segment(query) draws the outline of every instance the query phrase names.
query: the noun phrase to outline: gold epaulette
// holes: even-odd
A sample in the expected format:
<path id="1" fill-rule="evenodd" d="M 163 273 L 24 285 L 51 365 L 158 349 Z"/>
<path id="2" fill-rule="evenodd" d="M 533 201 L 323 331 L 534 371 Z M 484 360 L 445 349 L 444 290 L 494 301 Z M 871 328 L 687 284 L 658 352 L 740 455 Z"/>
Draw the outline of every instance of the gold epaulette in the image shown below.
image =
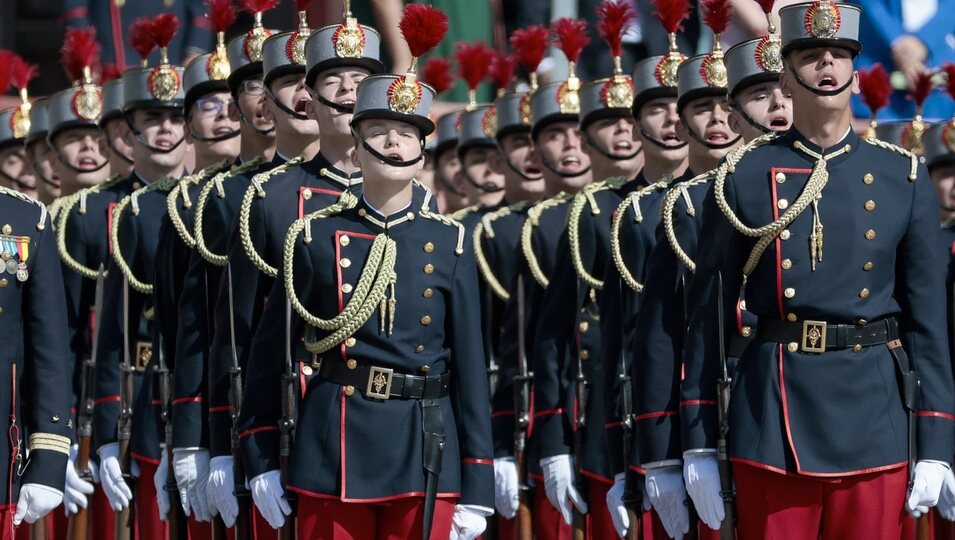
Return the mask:
<path id="1" fill-rule="evenodd" d="M 919 159 L 915 154 L 908 150 L 897 145 L 883 141 L 874 137 L 872 138 L 863 138 L 864 141 L 870 144 L 899 154 L 909 159 L 910 161 L 910 170 L 908 179 L 913 182 L 917 179 L 917 170 Z"/>
<path id="2" fill-rule="evenodd" d="M 248 257 L 259 270 L 268 276 L 273 278 L 277 276 L 277 268 L 270 265 L 258 254 L 252 242 L 249 226 L 251 207 L 254 197 L 264 198 L 266 193 L 262 186 L 268 182 L 273 176 L 282 173 L 304 161 L 303 156 L 298 156 L 283 164 L 258 174 L 253 177 L 250 185 L 245 192 L 239 211 L 239 229 L 241 243 Z"/>
<path id="3" fill-rule="evenodd" d="M 261 157 L 257 157 L 227 171 L 221 171 L 203 186 L 196 204 L 194 223 L 194 230 L 195 246 L 199 254 L 208 262 L 216 266 L 225 266 L 228 261 L 228 256 L 215 254 L 209 249 L 205 239 L 203 228 L 204 212 L 213 189 L 215 189 L 217 195 L 221 200 L 226 195 L 223 182 L 235 176 L 249 171 L 259 166 L 263 161 Z"/>
<path id="4" fill-rule="evenodd" d="M 195 174 L 183 177 L 169 193 L 167 197 L 167 213 L 178 235 L 189 248 L 195 247 L 195 239 L 183 220 L 178 208 L 177 199 L 182 198 L 184 208 L 189 209 L 193 206 L 189 192 L 189 188 L 199 184 L 229 167 L 233 160 L 225 159 L 205 168 Z"/>
<path id="5" fill-rule="evenodd" d="M 124 197 L 114 209 L 110 226 L 110 242 L 111 254 L 119 269 L 127 279 L 130 287 L 143 294 L 152 294 L 153 285 L 137 279 L 128 263 L 123 256 L 120 248 L 119 235 L 119 227 L 123 211 L 129 206 L 134 216 L 138 216 L 139 212 L 138 198 L 148 192 L 157 191 L 169 192 L 178 185 L 179 179 L 171 177 L 164 177 L 160 180 L 151 183 L 135 191 L 130 195 Z"/>
<path id="6" fill-rule="evenodd" d="M 695 263 L 683 249 L 676 236 L 673 222 L 675 205 L 677 200 L 682 197 L 687 205 L 687 215 L 695 216 L 695 210 L 692 205 L 688 192 L 688 188 L 707 183 L 715 177 L 715 171 L 708 171 L 689 180 L 677 184 L 671 187 L 664 196 L 661 206 L 661 218 L 667 240 L 677 258 L 691 273 L 695 273 L 696 267 Z"/>
<path id="7" fill-rule="evenodd" d="M 82 189 L 66 198 L 58 213 L 56 227 L 57 248 L 62 262 L 69 268 L 87 279 L 96 280 L 99 275 L 98 271 L 83 265 L 69 253 L 66 243 L 66 230 L 68 220 L 74 206 L 79 205 L 78 214 L 85 214 L 88 195 L 99 192 L 103 189 L 115 184 L 124 178 L 117 173 L 112 175 L 102 183 Z"/>
<path id="8" fill-rule="evenodd" d="M 600 210 L 595 198 L 595 194 L 603 191 L 619 189 L 629 181 L 623 177 L 614 177 L 588 185 L 575 195 L 568 217 L 568 238 L 572 262 L 579 279 L 588 285 L 592 290 L 599 291 L 603 286 L 603 281 L 593 275 L 584 266 L 580 250 L 580 240 L 579 231 L 580 219 L 584 206 L 589 204 L 591 215 L 598 215 Z"/>
<path id="9" fill-rule="evenodd" d="M 453 219 L 459 221 L 463 219 L 469 215 L 481 209 L 481 204 L 475 204 L 470 206 L 463 208 L 452 213 L 448 217 Z"/>
<path id="10" fill-rule="evenodd" d="M 561 192 L 553 197 L 537 203 L 528 210 L 528 214 L 522 226 L 521 237 L 521 248 L 532 276 L 541 287 L 546 289 L 549 284 L 549 278 L 545 276 L 533 248 L 532 233 L 534 228 L 538 226 L 540 218 L 544 211 L 557 206 L 569 200 L 573 196 L 565 192 Z"/>
<path id="11" fill-rule="evenodd" d="M 380 309 L 382 329 L 392 330 L 396 303 L 394 288 L 397 276 L 395 270 L 397 243 L 385 234 L 380 234 L 375 237 L 366 261 L 351 297 L 340 313 L 331 319 L 322 319 L 312 313 L 301 303 L 294 285 L 294 250 L 299 234 L 304 233 L 303 241 L 306 245 L 311 242 L 311 224 L 313 220 L 325 218 L 354 207 L 359 199 L 349 191 L 344 191 L 338 202 L 295 221 L 288 231 L 283 248 L 283 262 L 284 284 L 290 305 L 302 318 L 306 325 L 304 340 L 306 349 L 314 354 L 320 354 L 344 342 L 366 323 L 376 309 Z M 326 337 L 317 339 L 315 328 L 330 332 Z M 386 300 L 386 290 L 391 286 L 392 296 Z"/>
<path id="12" fill-rule="evenodd" d="M 27 203 L 38 206 L 40 210 L 40 218 L 36 226 L 37 230 L 41 231 L 45 229 L 45 224 L 48 213 L 47 208 L 41 201 L 17 191 L 0 186 L 0 193 L 13 197 Z"/>
<path id="13" fill-rule="evenodd" d="M 615 210 L 611 224 L 610 239 L 612 259 L 622 279 L 634 292 L 641 293 L 644 287 L 636 278 L 627 266 L 622 254 L 619 236 L 623 218 L 629 210 L 633 210 L 635 223 L 640 223 L 643 219 L 640 203 L 641 199 L 645 196 L 667 188 L 672 179 L 672 175 L 668 175 L 654 183 L 631 192 L 624 198 Z"/>
<path id="14" fill-rule="evenodd" d="M 504 216 L 523 211 L 529 204 L 525 201 L 513 204 L 485 214 L 475 228 L 472 239 L 476 262 L 481 275 L 494 294 L 500 299 L 505 302 L 510 299 L 510 294 L 497 277 L 492 270 L 484 252 L 483 239 L 493 240 L 495 236 L 492 223 Z"/>

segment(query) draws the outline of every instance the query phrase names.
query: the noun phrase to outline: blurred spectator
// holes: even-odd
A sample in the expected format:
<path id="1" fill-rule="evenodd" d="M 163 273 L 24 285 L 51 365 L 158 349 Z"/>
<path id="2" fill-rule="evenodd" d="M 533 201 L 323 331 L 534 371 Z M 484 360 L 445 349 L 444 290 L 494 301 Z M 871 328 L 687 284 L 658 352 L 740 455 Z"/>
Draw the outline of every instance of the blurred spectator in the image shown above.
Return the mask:
<path id="1" fill-rule="evenodd" d="M 944 61 L 955 61 L 955 0 L 860 0 L 859 4 L 862 8 L 860 31 L 863 47 L 856 66 L 860 68 L 867 67 L 876 62 L 880 62 L 892 73 L 895 90 L 891 97 L 889 106 L 879 112 L 879 119 L 909 119 L 914 113 L 914 104 L 906 99 L 906 91 L 899 89 L 903 80 L 909 87 L 915 74 L 927 68 L 931 69 L 941 66 Z M 926 102 L 923 114 L 927 119 L 952 117 L 953 109 L 952 101 L 936 92 Z M 856 117 L 868 117 L 869 111 L 858 96 L 853 97 L 853 109 Z"/>

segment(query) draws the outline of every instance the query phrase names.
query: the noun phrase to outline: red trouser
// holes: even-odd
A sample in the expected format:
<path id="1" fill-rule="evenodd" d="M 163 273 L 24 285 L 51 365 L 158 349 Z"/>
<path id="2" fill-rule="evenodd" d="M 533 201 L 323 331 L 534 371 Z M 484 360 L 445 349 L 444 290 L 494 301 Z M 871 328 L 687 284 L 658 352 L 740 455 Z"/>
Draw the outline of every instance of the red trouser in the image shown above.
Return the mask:
<path id="1" fill-rule="evenodd" d="M 734 466 L 734 477 L 737 490 L 738 536 L 739 540 L 762 539 L 808 540 L 849 539 L 896 539 L 901 537 L 905 514 L 903 507 L 906 492 L 907 469 L 903 467 L 886 471 L 836 478 L 820 478 L 778 473 L 737 462 Z"/>
<path id="2" fill-rule="evenodd" d="M 346 503 L 337 499 L 312 497 L 298 494 L 297 518 L 297 533 L 300 540 L 401 540 L 422 538 L 423 498 L 419 497 L 402 498 L 378 503 Z M 446 540 L 449 536 L 456 499 L 442 499 L 436 501 L 433 525 L 430 536 L 431 540 Z"/>
<path id="3" fill-rule="evenodd" d="M 157 495 L 153 479 L 155 473 L 158 467 L 157 463 L 148 462 L 140 459 L 136 459 L 141 473 L 135 484 L 135 490 L 133 503 L 135 507 L 135 540 L 164 540 L 167 536 L 167 523 L 160 520 L 157 502 Z"/>
<path id="4" fill-rule="evenodd" d="M 94 492 L 91 498 L 90 513 L 90 538 L 99 538 L 110 539 L 115 538 L 115 513 L 112 509 L 106 496 L 100 484 L 94 484 Z"/>
<path id="5" fill-rule="evenodd" d="M 532 489 L 533 495 L 533 532 L 537 540 L 569 540 L 572 536 L 572 528 L 566 524 L 562 516 L 547 498 L 542 479 L 537 479 L 535 485 Z"/>

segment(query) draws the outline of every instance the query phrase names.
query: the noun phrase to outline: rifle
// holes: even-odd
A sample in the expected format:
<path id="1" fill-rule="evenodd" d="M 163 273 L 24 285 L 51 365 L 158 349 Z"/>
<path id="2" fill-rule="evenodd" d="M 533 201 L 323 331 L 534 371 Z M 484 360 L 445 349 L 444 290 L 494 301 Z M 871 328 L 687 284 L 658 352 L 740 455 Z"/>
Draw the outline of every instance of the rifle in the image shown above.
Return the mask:
<path id="1" fill-rule="evenodd" d="M 717 276 L 718 341 L 722 375 L 717 382 L 719 429 L 717 444 L 717 455 L 721 487 L 721 496 L 723 500 L 725 516 L 720 525 L 719 535 L 721 540 L 732 540 L 735 536 L 735 489 L 733 485 L 731 465 L 727 449 L 727 438 L 729 431 L 729 408 L 732 380 L 728 371 L 725 350 L 723 291 L 722 275 L 720 271 Z"/>
<path id="2" fill-rule="evenodd" d="M 618 366 L 619 410 L 621 417 L 623 462 L 625 471 L 625 486 L 623 496 L 623 501 L 629 520 L 629 526 L 625 535 L 625 540 L 639 540 L 642 536 L 642 504 L 638 496 L 639 490 L 636 484 L 637 480 L 635 473 L 627 466 L 633 445 L 633 436 L 634 424 L 633 420 L 632 381 L 626 360 L 625 349 L 622 336 Z M 627 295 L 621 295 L 621 301 L 625 302 Z M 621 278 L 621 287 L 625 286 Z"/>
<path id="3" fill-rule="evenodd" d="M 245 474 L 241 456 L 237 425 L 237 419 L 243 396 L 242 372 L 237 355 L 234 316 L 234 293 L 231 269 L 231 265 L 227 263 L 226 267 L 229 308 L 229 325 L 231 345 L 232 367 L 229 374 L 232 410 L 231 415 L 231 451 L 233 459 L 233 470 L 236 496 L 239 510 L 236 519 L 234 529 L 234 540 L 247 540 L 251 538 L 251 493 L 245 485 Z"/>
<path id="4" fill-rule="evenodd" d="M 576 404 L 575 408 L 576 416 L 574 420 L 575 425 L 574 438 L 574 449 L 575 467 L 579 467 L 584 448 L 584 431 L 586 427 L 586 417 L 587 389 L 588 383 L 584 371 L 583 363 L 578 350 L 577 359 L 577 367 L 575 379 L 575 396 Z M 572 528 L 574 540 L 584 540 L 586 536 L 586 516 L 578 510 L 576 506 L 572 505 Z M 577 286 L 578 291 L 576 297 L 577 301 L 576 305 L 578 314 L 582 311 L 587 299 L 587 293 L 581 298 L 581 283 L 578 279 Z M 582 497 L 586 497 L 582 482 L 575 482 Z M 575 315 L 575 328 L 579 320 Z M 580 481 L 580 475 L 575 475 L 576 479 Z"/>
<path id="5" fill-rule="evenodd" d="M 485 286 L 484 295 L 484 303 L 482 311 L 483 333 L 484 349 L 487 356 L 487 366 L 489 389 L 492 397 L 498 382 L 500 368 L 496 356 L 494 348 L 494 343 L 491 337 L 494 330 L 491 318 L 492 309 L 495 299 L 489 285 Z"/>
<path id="6" fill-rule="evenodd" d="M 170 406 L 172 393 L 169 369 L 165 362 L 163 337 L 157 328 L 158 340 L 157 351 L 154 351 L 158 359 L 156 373 L 159 383 L 160 416 L 164 424 L 165 448 L 167 463 L 167 476 L 164 489 L 167 493 L 170 507 L 167 517 L 169 540 L 186 540 L 188 536 L 188 525 L 185 517 L 174 471 L 173 462 L 173 430 Z"/>
<path id="7" fill-rule="evenodd" d="M 128 277 L 124 276 L 122 301 L 123 317 L 123 361 L 120 367 L 120 409 L 117 428 L 118 456 L 119 466 L 124 480 L 132 490 L 134 483 L 134 479 L 131 474 L 130 461 L 130 444 L 132 425 L 132 413 L 134 388 L 133 369 L 130 356 L 129 343 L 130 330 L 129 321 L 129 284 Z M 116 540 L 129 540 L 133 539 L 134 513 L 132 502 L 127 507 L 115 513 Z"/>
<path id="8" fill-rule="evenodd" d="M 518 273 L 516 293 L 517 297 L 518 323 L 518 370 L 514 380 L 515 416 L 514 446 L 516 467 L 518 472 L 519 492 L 519 503 L 516 527 L 518 540 L 529 540 L 533 539 L 530 488 L 527 482 L 527 468 L 525 450 L 527 431 L 530 421 L 530 384 L 534 375 L 529 371 L 526 353 L 525 316 L 524 275 Z"/>
<path id="9" fill-rule="evenodd" d="M 92 424 L 94 401 L 92 394 L 95 383 L 94 378 L 95 359 L 98 349 L 98 345 L 100 324 L 98 318 L 93 328 L 93 332 L 90 355 L 83 359 L 82 365 L 81 382 L 77 420 L 78 448 L 75 466 L 79 477 L 85 481 L 93 483 L 93 476 L 89 464 L 92 441 Z M 78 512 L 70 515 L 67 530 L 67 539 L 72 540 L 86 540 L 88 533 L 89 514 L 87 508 L 79 508 Z M 103 265 L 99 265 L 94 296 L 93 313 L 99 317 L 103 303 L 103 292 L 105 277 Z"/>
<path id="10" fill-rule="evenodd" d="M 285 496 L 293 510 L 291 514 L 286 517 L 285 523 L 279 530 L 279 540 L 294 540 L 296 535 L 294 502 L 286 488 L 288 484 L 288 464 L 295 427 L 296 418 L 295 373 L 292 351 L 291 330 L 291 303 L 286 299 L 286 368 L 281 380 L 282 389 L 281 402 L 282 417 L 279 422 L 280 433 L 279 454 L 281 481 Z"/>

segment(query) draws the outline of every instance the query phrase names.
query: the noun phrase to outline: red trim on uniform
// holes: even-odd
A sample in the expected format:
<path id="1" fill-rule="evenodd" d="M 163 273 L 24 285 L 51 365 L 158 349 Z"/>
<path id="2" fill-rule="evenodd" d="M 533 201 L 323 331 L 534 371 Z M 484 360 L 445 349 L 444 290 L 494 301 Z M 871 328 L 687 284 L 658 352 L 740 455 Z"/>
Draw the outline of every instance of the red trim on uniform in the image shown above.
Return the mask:
<path id="1" fill-rule="evenodd" d="M 630 465 L 629 468 L 631 470 L 645 476 L 646 474 L 646 469 L 643 468 L 638 466 L 632 465 Z"/>
<path id="2" fill-rule="evenodd" d="M 184 397 L 182 398 L 177 398 L 172 401 L 173 406 L 174 405 L 188 403 L 196 403 L 205 401 L 202 397 Z"/>
<path id="3" fill-rule="evenodd" d="M 780 397 L 782 406 L 784 423 L 788 442 L 796 463 L 797 472 L 802 470 L 795 447 L 791 431 L 789 416 L 787 395 L 785 385 L 782 343 L 779 343 L 777 348 L 778 360 L 778 370 Z"/>
<path id="4" fill-rule="evenodd" d="M 59 21 L 62 24 L 68 23 L 66 22 L 73 19 L 79 19 L 84 18 L 88 16 L 88 10 L 86 6 L 78 6 L 69 10 L 62 14 Z"/>
<path id="5" fill-rule="evenodd" d="M 77 411 L 77 407 L 73 406 L 75 407 L 71 407 L 71 414 L 75 414 L 79 411 Z"/>
<path id="6" fill-rule="evenodd" d="M 537 474 L 528 472 L 527 474 L 528 478 L 534 479 L 535 481 L 539 482 L 543 482 L 544 478 L 542 474 Z"/>
<path id="7" fill-rule="evenodd" d="M 714 406 L 717 404 L 717 400 L 687 400 L 679 402 L 681 407 L 692 406 Z"/>
<path id="8" fill-rule="evenodd" d="M 138 461 L 142 461 L 143 462 L 155 465 L 159 465 L 162 460 L 152 458 L 139 454 L 130 452 L 130 456 Z"/>
<path id="9" fill-rule="evenodd" d="M 258 432 L 273 431 L 278 431 L 278 426 L 264 426 L 260 427 L 254 428 L 239 433 L 239 438 L 244 438 L 252 435 Z"/>
<path id="10" fill-rule="evenodd" d="M 195 27 L 206 30 L 214 30 L 210 22 L 206 17 L 202 16 L 197 16 L 192 19 L 192 25 Z"/>
<path id="11" fill-rule="evenodd" d="M 112 396 L 108 396 L 100 398 L 94 400 L 94 406 L 100 404 L 111 402 L 116 402 L 120 401 L 120 395 L 114 395 Z"/>
<path id="12" fill-rule="evenodd" d="M 224 406 L 209 407 L 208 411 L 211 413 L 226 412 L 231 412 L 233 409 L 233 407 L 229 405 Z"/>
<path id="13" fill-rule="evenodd" d="M 460 461 L 463 463 L 477 464 L 486 465 L 494 465 L 492 460 L 477 458 L 464 458 Z"/>
<path id="14" fill-rule="evenodd" d="M 304 361 L 299 361 L 298 371 L 299 375 L 300 389 L 301 398 L 304 399 L 307 388 L 306 377 L 303 370 L 305 363 Z"/>
<path id="15" fill-rule="evenodd" d="M 507 416 L 514 416 L 514 411 L 506 410 L 502 410 L 504 411 L 500 411 L 492 412 L 491 415 L 492 418 L 496 417 Z"/>
<path id="16" fill-rule="evenodd" d="M 342 288 L 342 268 L 339 263 L 341 259 L 341 236 L 346 235 L 370 240 L 374 240 L 375 236 L 370 234 L 339 230 L 335 231 L 335 246 L 336 264 L 337 286 L 338 304 L 339 314 L 344 308 L 344 303 Z M 344 341 L 339 345 L 342 361 L 347 361 L 347 349 Z M 303 214 L 301 194 L 299 200 L 299 215 Z"/>
<path id="17" fill-rule="evenodd" d="M 615 421 L 611 422 L 608 422 L 604 424 L 604 428 L 606 429 L 618 427 L 623 425 L 623 421 Z"/>
<path id="18" fill-rule="evenodd" d="M 606 484 L 612 484 L 614 483 L 612 478 L 608 478 L 604 476 L 594 472 L 583 469 L 580 469 L 579 472 L 581 475 L 593 480 Z"/>
<path id="19" fill-rule="evenodd" d="M 534 413 L 534 416 L 544 416 L 558 414 L 562 414 L 566 411 L 564 408 L 558 408 L 554 409 L 545 410 Z"/>
<path id="20" fill-rule="evenodd" d="M 955 256 L 955 241 L 953 241 L 951 246 L 950 247 L 950 254 L 953 256 Z"/>
<path id="21" fill-rule="evenodd" d="M 341 499 L 346 501 L 347 483 L 346 441 L 346 431 L 347 397 L 342 389 L 340 396 L 340 467 Z M 339 298 L 341 298 L 341 294 L 339 291 Z M 338 245 L 337 240 L 335 245 Z"/>
<path id="22" fill-rule="evenodd" d="M 796 472 L 792 472 L 769 465 L 742 458 L 734 457 L 730 457 L 731 461 L 749 466 L 766 470 L 779 474 L 794 477 L 806 477 L 833 478 L 881 472 L 906 467 L 908 462 L 892 464 L 876 467 L 836 473 L 817 473 L 802 471 Z"/>
<path id="23" fill-rule="evenodd" d="M 680 413 L 677 411 L 660 411 L 658 412 L 646 413 L 638 415 L 634 415 L 633 418 L 635 421 L 639 421 L 644 420 L 666 416 L 674 416 Z"/>
<path id="24" fill-rule="evenodd" d="M 152 406 L 158 406 L 162 405 L 162 401 L 158 399 L 155 399 L 150 402 Z"/>
<path id="25" fill-rule="evenodd" d="M 915 413 L 917 417 L 935 417 L 942 418 L 948 420 L 955 421 L 955 415 L 950 414 L 941 412 L 933 411 L 920 411 Z"/>
<path id="26" fill-rule="evenodd" d="M 408 492 L 384 497 L 372 498 L 342 498 L 334 495 L 318 493 L 289 485 L 287 489 L 294 492 L 311 497 L 325 499 L 335 499 L 344 502 L 360 502 L 367 503 L 384 502 L 403 498 L 418 497 L 423 497 L 425 492 Z M 446 492 L 436 494 L 438 498 L 459 498 L 461 493 Z"/>
<path id="27" fill-rule="evenodd" d="M 125 55 L 125 44 L 122 20 L 119 8 L 116 2 L 109 2 L 110 16 L 110 27 L 112 35 L 112 39 L 114 50 L 114 59 L 117 66 L 122 70 L 126 68 Z M 113 207 L 115 204 L 111 204 Z"/>
<path id="28" fill-rule="evenodd" d="M 813 169 L 795 168 L 781 168 L 773 167 L 770 172 L 769 183 L 771 188 L 772 198 L 772 209 L 774 220 L 779 220 L 778 198 L 775 178 L 777 173 L 788 173 L 811 174 Z M 775 244 L 777 295 L 777 301 L 780 319 L 785 320 L 785 313 L 783 305 L 783 293 L 781 259 L 781 255 L 782 247 L 781 240 L 778 235 L 774 240 Z"/>
<path id="29" fill-rule="evenodd" d="M 313 193 L 319 193 L 334 196 L 340 196 L 342 192 L 324 188 L 319 188 L 302 186 L 299 188 L 298 201 L 298 218 L 301 219 L 304 217 L 304 202 L 305 200 L 303 196 L 306 190 Z"/>
<path id="30" fill-rule="evenodd" d="M 742 333 L 743 324 L 743 320 L 741 303 L 741 299 L 738 299 L 736 303 L 736 310 L 735 308 L 736 315 L 737 331 Z"/>

